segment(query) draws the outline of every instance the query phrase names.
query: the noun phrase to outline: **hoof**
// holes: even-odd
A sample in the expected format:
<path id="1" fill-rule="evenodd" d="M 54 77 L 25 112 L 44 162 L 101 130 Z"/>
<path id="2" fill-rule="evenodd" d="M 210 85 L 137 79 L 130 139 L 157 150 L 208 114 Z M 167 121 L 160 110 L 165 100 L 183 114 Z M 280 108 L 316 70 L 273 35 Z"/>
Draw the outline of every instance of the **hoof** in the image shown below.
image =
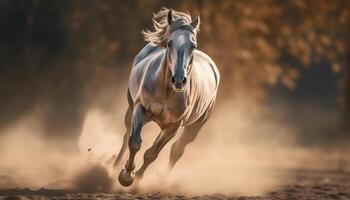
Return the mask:
<path id="1" fill-rule="evenodd" d="M 127 187 L 131 185 L 132 184 L 134 180 L 134 176 L 133 172 L 129 172 L 124 169 L 120 172 L 120 173 L 118 177 L 119 183 L 123 186 Z"/>

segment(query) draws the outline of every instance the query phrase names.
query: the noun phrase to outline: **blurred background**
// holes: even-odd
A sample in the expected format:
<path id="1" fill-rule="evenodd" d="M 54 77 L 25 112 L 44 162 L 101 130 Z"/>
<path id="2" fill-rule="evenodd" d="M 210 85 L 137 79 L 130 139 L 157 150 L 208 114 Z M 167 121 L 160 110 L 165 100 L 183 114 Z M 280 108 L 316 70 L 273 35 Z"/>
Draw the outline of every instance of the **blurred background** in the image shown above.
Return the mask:
<path id="1" fill-rule="evenodd" d="M 121 94 L 121 98 L 125 98 L 127 80 L 133 58 L 145 44 L 141 34 L 142 30 L 152 28 L 151 18 L 153 13 L 163 7 L 189 12 L 194 16 L 199 13 L 202 20 L 201 31 L 199 35 L 199 49 L 211 56 L 221 70 L 222 80 L 218 103 L 239 98 L 252 103 L 251 112 L 271 112 L 269 105 L 281 104 L 287 111 L 288 122 L 303 126 L 303 136 L 314 133 L 316 128 L 326 138 L 337 138 L 339 134 L 349 135 L 343 125 L 349 124 L 350 108 L 349 32 L 350 24 L 349 1 L 344 0 L 330 1 L 324 0 L 310 1 L 306 0 L 280 1 L 267 0 L 261 1 L 215 1 L 207 0 L 185 1 L 161 1 L 157 0 L 141 1 L 108 1 L 76 0 L 72 1 L 38 0 L 1 0 L 0 5 L 0 71 L 0 130 L 12 124 L 23 115 L 39 105 L 45 110 L 44 124 L 48 129 L 45 135 L 54 138 L 56 134 L 65 135 L 70 138 L 78 136 L 87 109 L 92 106 L 103 106 L 107 104 L 115 104 L 112 99 L 101 98 L 106 91 Z"/>
<path id="2" fill-rule="evenodd" d="M 349 148 L 350 138 L 350 0 L 262 0 L 247 1 L 183 0 L 105 0 L 101 1 L 85 0 L 62 1 L 56 0 L 0 0 L 0 136 L 11 134 L 10 128 L 19 126 L 25 116 L 37 119 L 38 130 L 26 134 L 37 134 L 53 147 L 65 150 L 73 150 L 77 147 L 89 110 L 96 109 L 105 113 L 118 113 L 119 118 L 111 119 L 123 130 L 123 116 L 126 109 L 126 100 L 127 82 L 133 58 L 145 44 L 141 32 L 145 29 L 152 29 L 152 13 L 158 11 L 162 7 L 172 8 L 178 11 L 187 11 L 195 17 L 199 12 L 202 22 L 199 36 L 199 49 L 206 53 L 216 62 L 222 77 L 213 124 L 234 111 L 236 117 L 221 126 L 213 126 L 210 130 L 220 135 L 220 127 L 236 129 L 227 125 L 235 125 L 235 119 L 245 120 L 247 115 L 255 122 L 246 126 L 258 126 L 251 138 L 256 140 L 277 138 L 281 134 L 292 134 L 295 143 L 306 148 L 323 150 Z M 269 128 L 259 128 L 264 122 L 293 129 L 292 133 Z M 232 132 L 230 137 L 234 139 L 236 132 Z"/>

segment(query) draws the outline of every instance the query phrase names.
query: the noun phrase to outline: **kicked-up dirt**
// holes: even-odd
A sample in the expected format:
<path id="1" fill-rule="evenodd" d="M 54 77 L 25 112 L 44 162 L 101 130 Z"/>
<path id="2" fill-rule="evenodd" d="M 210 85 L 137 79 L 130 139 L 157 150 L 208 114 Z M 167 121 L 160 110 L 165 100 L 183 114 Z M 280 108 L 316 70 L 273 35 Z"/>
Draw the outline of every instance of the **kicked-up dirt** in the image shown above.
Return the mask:
<path id="1" fill-rule="evenodd" d="M 344 171 L 328 171 L 306 170 L 297 170 L 293 171 L 288 171 L 289 175 L 289 179 L 276 190 L 267 192 L 266 194 L 259 196 L 226 195 L 222 194 L 206 194 L 195 196 L 191 196 L 183 194 L 161 193 L 134 193 L 136 194 L 122 192 L 116 193 L 89 193 L 70 190 L 47 189 L 43 188 L 38 190 L 32 190 L 25 188 L 2 188 L 0 191 L 0 199 L 118 199 L 122 200 L 135 199 L 184 199 L 215 199 L 252 200 L 279 199 L 322 200 L 336 199 L 343 200 L 350 199 L 350 172 Z M 233 194 L 235 189 L 232 188 Z"/>

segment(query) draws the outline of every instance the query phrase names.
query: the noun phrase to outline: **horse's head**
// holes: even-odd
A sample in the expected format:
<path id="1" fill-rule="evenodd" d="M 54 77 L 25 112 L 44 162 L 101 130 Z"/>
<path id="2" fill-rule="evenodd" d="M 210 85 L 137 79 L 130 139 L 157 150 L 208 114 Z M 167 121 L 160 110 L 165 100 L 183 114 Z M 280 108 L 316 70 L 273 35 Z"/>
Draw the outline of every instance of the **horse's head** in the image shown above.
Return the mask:
<path id="1" fill-rule="evenodd" d="M 172 10 L 169 10 L 167 17 L 168 24 L 170 25 L 166 49 L 167 47 L 167 62 L 171 72 L 171 84 L 173 88 L 176 92 L 182 92 L 186 86 L 188 76 L 191 70 L 193 59 L 193 52 L 197 45 L 196 32 L 199 28 L 200 20 L 199 16 L 194 20 L 190 23 L 186 24 L 178 20 L 183 20 L 181 19 L 174 19 L 173 15 Z M 176 22 L 177 24 L 172 25 Z"/>

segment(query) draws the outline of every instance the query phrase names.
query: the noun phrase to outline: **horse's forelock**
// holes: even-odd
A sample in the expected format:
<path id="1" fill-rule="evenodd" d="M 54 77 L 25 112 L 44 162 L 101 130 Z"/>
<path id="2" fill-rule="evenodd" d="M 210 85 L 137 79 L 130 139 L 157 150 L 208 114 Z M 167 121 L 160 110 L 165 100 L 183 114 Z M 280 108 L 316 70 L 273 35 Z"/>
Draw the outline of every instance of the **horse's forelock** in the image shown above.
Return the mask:
<path id="1" fill-rule="evenodd" d="M 189 26 L 192 21 L 190 14 L 181 12 L 173 11 L 172 13 L 174 20 L 170 25 L 169 25 L 167 21 L 167 16 L 169 11 L 170 10 L 166 8 L 162 8 L 159 12 L 155 13 L 154 12 L 153 21 L 153 26 L 155 30 L 153 31 L 147 30 L 143 31 L 144 38 L 146 42 L 150 42 L 158 46 L 165 46 L 167 42 L 168 38 L 169 35 L 177 29 L 184 27 L 187 29 L 189 29 L 185 27 Z M 190 31 L 195 32 L 193 29 Z"/>

